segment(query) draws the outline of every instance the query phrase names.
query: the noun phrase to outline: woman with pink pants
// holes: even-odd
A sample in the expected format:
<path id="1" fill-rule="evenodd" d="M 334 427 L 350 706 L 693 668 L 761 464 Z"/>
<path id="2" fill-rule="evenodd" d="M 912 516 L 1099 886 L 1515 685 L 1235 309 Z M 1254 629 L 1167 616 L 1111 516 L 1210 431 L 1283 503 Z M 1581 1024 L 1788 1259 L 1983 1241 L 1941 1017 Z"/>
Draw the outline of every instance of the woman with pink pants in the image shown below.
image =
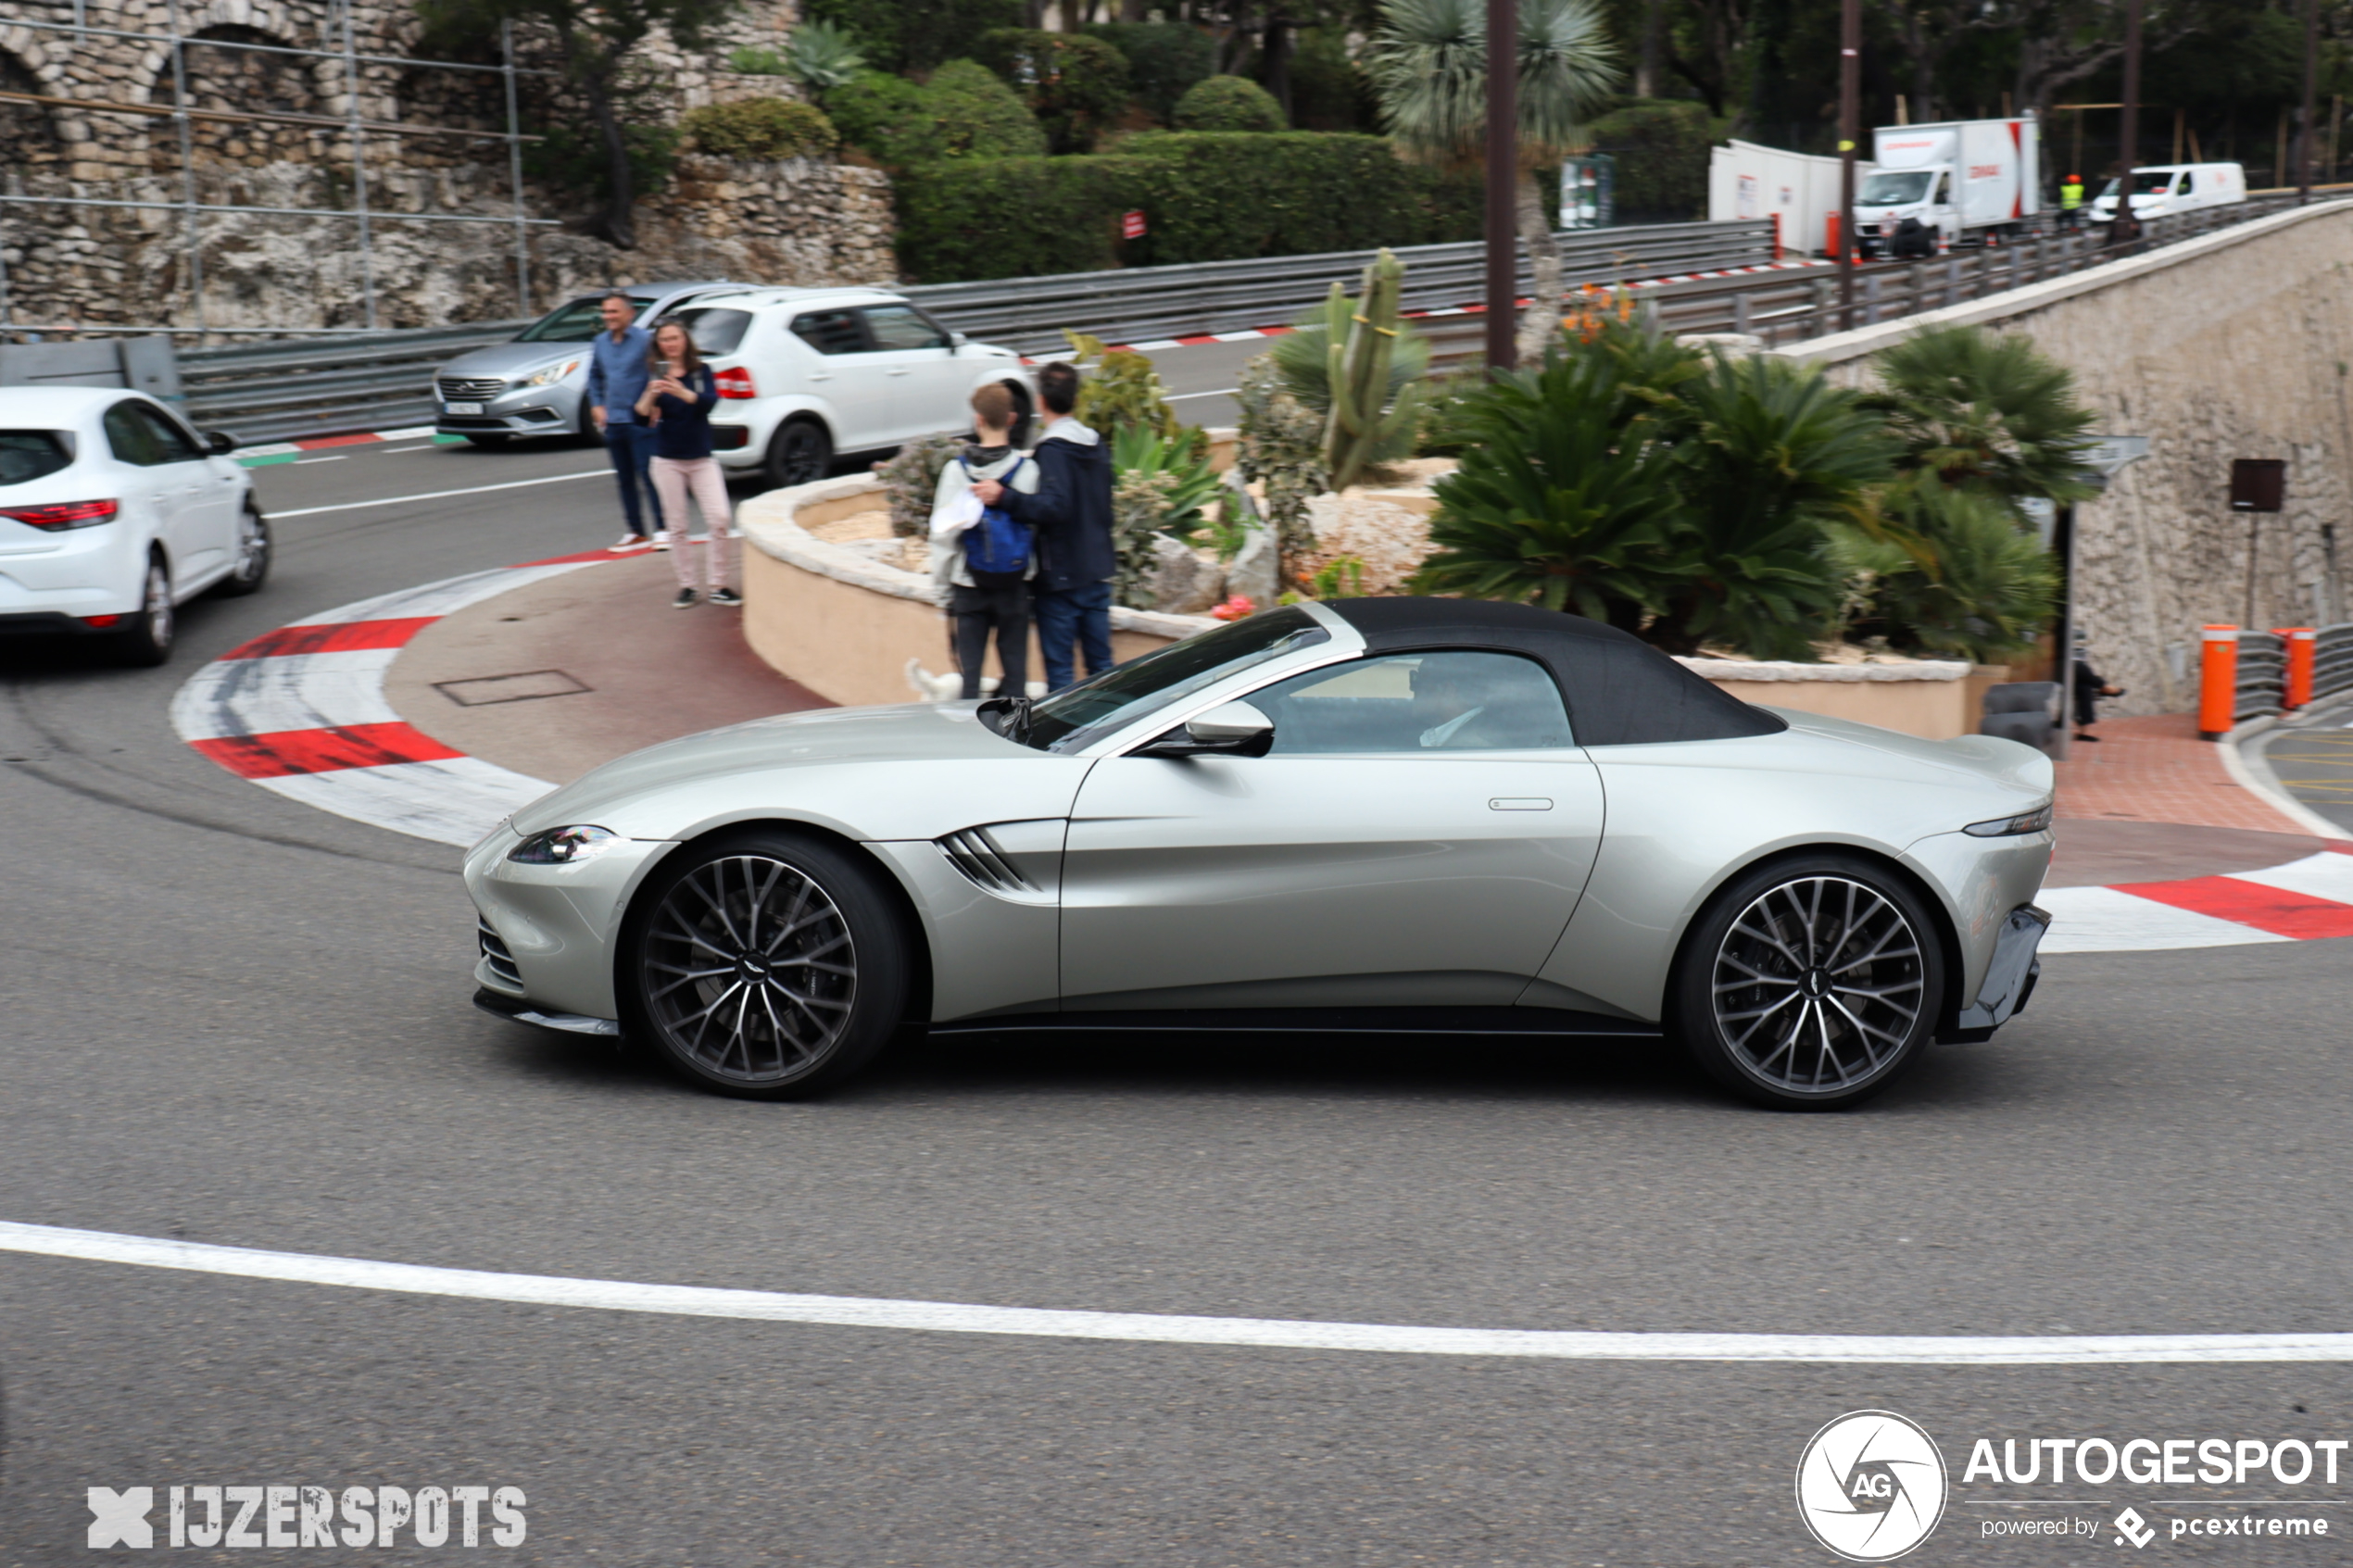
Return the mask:
<path id="1" fill-rule="evenodd" d="M 736 541 L 724 474 L 713 458 L 709 415 L 718 400 L 715 381 L 683 324 L 669 320 L 657 327 L 651 358 L 653 375 L 635 408 L 653 424 L 655 453 L 650 461 L 650 476 L 671 529 L 672 553 L 680 585 L 673 608 L 692 608 L 701 587 L 711 605 L 738 606 L 743 602 L 734 587 Z M 686 497 L 690 491 L 708 532 L 708 539 L 686 534 Z"/>

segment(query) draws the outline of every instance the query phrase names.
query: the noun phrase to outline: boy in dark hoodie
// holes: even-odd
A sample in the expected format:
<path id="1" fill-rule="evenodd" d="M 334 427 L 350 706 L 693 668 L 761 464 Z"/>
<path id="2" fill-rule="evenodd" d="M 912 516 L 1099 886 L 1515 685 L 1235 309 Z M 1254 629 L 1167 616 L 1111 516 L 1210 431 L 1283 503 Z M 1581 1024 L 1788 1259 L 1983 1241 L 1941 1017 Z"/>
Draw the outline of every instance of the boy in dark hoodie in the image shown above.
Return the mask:
<path id="1" fill-rule="evenodd" d="M 1083 653 L 1088 676 L 1111 668 L 1110 608 L 1117 564 L 1113 530 L 1113 473 L 1108 448 L 1097 433 L 1072 418 L 1081 380 L 1077 369 L 1063 361 L 1043 366 L 1037 377 L 1039 397 L 1051 418 L 1032 455 L 1039 477 L 1035 494 L 1024 494 L 983 478 L 973 485 L 984 502 L 1035 528 L 1039 559 L 1033 603 L 1048 689 L 1056 691 L 1074 683 L 1074 649 Z"/>

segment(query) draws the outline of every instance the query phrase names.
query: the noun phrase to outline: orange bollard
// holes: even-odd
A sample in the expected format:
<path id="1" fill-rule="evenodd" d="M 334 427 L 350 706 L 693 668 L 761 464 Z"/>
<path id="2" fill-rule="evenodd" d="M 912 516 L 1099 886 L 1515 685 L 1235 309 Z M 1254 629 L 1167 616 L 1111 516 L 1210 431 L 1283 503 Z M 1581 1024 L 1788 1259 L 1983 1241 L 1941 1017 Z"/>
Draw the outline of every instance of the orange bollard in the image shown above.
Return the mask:
<path id="1" fill-rule="evenodd" d="M 1841 232 L 1841 214 L 1833 212 L 1826 215 L 1826 253 L 1834 262 L 1840 256 L 1843 236 Z"/>
<path id="2" fill-rule="evenodd" d="M 2239 630 L 2236 626 L 2208 624 L 2202 629 L 2201 679 L 2198 721 L 2201 739 L 2215 741 L 2226 737 L 2235 722 L 2236 645 Z"/>
<path id="3" fill-rule="evenodd" d="M 2311 701 L 2316 647 L 2315 629 L 2296 627 L 2274 629 L 2284 644 L 2286 663 L 2283 705 L 2284 709 L 2293 710 L 2307 706 Z"/>

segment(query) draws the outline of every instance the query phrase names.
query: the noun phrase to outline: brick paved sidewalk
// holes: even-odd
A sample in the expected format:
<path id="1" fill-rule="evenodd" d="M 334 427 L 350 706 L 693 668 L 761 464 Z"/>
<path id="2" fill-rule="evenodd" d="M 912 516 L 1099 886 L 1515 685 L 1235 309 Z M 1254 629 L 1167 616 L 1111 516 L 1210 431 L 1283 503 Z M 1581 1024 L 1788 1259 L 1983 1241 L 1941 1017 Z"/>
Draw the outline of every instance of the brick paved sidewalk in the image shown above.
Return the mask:
<path id="1" fill-rule="evenodd" d="M 2072 759 L 2057 763 L 2057 814 L 2059 818 L 2174 823 L 2309 836 L 2309 830 L 2231 778 L 2221 759 L 2220 744 L 2198 740 L 2194 714 L 2171 714 L 2139 718 L 2105 719 L 2097 725 L 2098 743 L 2074 745 Z"/>

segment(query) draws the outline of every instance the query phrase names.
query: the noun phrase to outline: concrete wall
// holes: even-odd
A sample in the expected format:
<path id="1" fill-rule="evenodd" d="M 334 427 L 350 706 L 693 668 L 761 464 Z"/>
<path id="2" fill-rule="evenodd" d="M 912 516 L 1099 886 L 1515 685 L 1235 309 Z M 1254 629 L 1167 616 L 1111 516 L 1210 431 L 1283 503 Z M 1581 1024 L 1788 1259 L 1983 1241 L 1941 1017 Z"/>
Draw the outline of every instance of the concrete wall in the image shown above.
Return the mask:
<path id="1" fill-rule="evenodd" d="M 2140 714 L 2184 710 L 2195 704 L 2197 628 L 2208 621 L 2269 627 L 2347 620 L 2353 498 L 2353 202 L 2338 199 L 2002 295 L 1782 350 L 1789 357 L 1822 363 L 1845 384 L 1868 383 L 1871 357 L 1928 322 L 1964 321 L 2025 333 L 2076 374 L 2082 395 L 2103 412 L 2102 433 L 2149 436 L 2151 456 L 2123 471 L 2109 494 L 2079 507 L 2074 603 L 2096 668 L 2130 691 L 2110 711 Z M 2227 505 L 2230 463 L 2240 457 L 2287 461 L 2287 509 L 2271 517 L 2232 513 Z M 2178 645 L 2188 660 L 2188 680 L 2174 679 L 2167 648 Z"/>

